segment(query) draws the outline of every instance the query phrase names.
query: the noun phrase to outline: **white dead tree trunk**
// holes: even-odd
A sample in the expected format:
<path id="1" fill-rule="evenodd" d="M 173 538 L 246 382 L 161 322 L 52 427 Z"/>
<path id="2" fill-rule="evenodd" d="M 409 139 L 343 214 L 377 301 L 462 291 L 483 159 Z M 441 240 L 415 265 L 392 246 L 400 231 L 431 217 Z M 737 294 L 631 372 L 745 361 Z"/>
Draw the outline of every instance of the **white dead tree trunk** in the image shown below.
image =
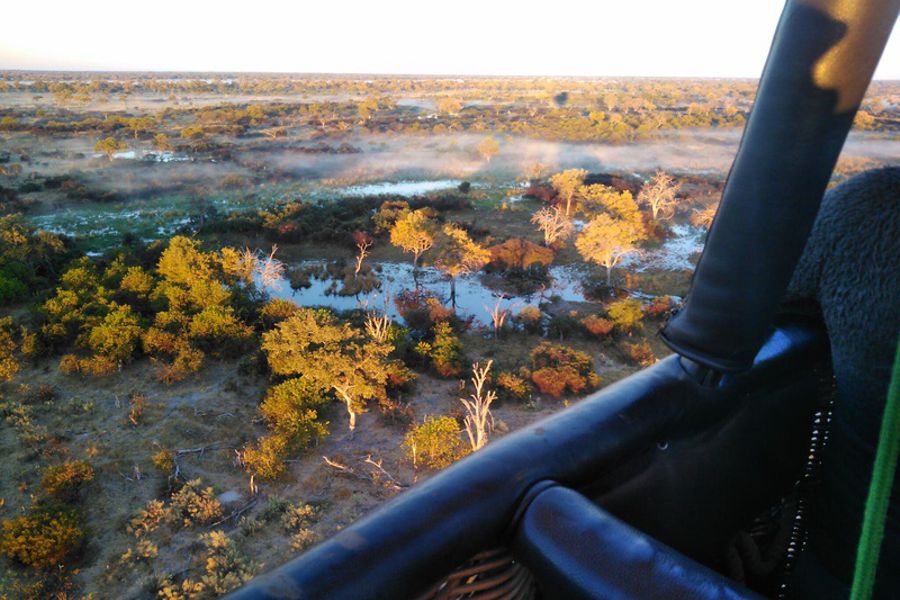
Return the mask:
<path id="1" fill-rule="evenodd" d="M 385 293 L 383 299 L 383 308 L 381 312 L 374 309 L 366 311 L 364 326 L 366 331 L 370 337 L 376 341 L 383 343 L 387 342 L 391 331 L 392 321 L 388 314 L 388 307 L 390 300 L 388 293 Z"/>
<path id="2" fill-rule="evenodd" d="M 464 420 L 466 432 L 473 451 L 477 451 L 488 443 L 489 433 L 493 430 L 494 422 L 490 407 L 497 395 L 493 390 L 485 391 L 484 386 L 493 361 L 489 360 L 484 367 L 480 367 L 478 363 L 474 363 L 472 368 L 473 372 L 472 383 L 476 392 L 470 395 L 470 399 L 460 398 L 466 410 L 466 416 Z"/>
<path id="3" fill-rule="evenodd" d="M 354 279 L 356 279 L 362 267 L 364 260 L 368 254 L 368 250 L 372 245 L 372 241 L 365 239 L 359 239 L 356 244 L 358 251 L 355 261 Z"/>
<path id="4" fill-rule="evenodd" d="M 493 308 L 483 305 L 488 314 L 490 315 L 495 335 L 495 339 L 499 339 L 500 333 L 507 319 L 512 312 L 514 306 L 510 306 L 506 308 L 501 308 L 501 303 L 505 298 L 505 294 L 501 294 L 498 299 Z"/>

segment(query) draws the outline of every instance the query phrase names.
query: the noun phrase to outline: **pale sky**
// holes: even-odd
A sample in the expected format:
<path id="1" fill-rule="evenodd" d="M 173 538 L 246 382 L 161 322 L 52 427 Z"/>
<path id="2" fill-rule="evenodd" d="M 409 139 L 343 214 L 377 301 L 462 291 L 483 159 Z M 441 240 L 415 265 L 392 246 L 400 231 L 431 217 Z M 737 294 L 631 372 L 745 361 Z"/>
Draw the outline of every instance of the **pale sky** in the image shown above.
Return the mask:
<path id="1" fill-rule="evenodd" d="M 425 0 L 212 1 L 200 0 L 15 0 L 4 2 L 0 24 L 0 69 L 149 70 L 180 71 L 266 71 L 270 72 L 504 75 L 657 76 L 759 77 L 783 3 L 778 0 L 567 0 L 542 1 L 459 0 L 436 2 Z M 900 79 L 900 37 L 894 32 L 875 75 L 879 79 Z"/>

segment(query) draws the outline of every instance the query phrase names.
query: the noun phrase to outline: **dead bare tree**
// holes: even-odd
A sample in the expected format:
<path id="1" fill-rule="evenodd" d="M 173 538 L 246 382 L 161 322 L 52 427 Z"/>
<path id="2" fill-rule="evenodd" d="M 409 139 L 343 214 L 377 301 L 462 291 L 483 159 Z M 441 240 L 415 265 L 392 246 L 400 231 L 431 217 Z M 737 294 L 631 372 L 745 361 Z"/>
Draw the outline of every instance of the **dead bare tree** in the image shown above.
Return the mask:
<path id="1" fill-rule="evenodd" d="M 273 245 L 270 253 L 266 258 L 262 260 L 258 268 L 261 285 L 265 288 L 273 287 L 279 283 L 284 279 L 285 269 L 284 263 L 274 257 L 278 249 L 277 245 Z"/>
<path id="2" fill-rule="evenodd" d="M 370 236 L 364 232 L 355 232 L 353 236 L 358 252 L 355 258 L 355 262 L 354 279 L 356 279 L 361 270 L 364 259 L 367 257 L 369 248 L 373 245 L 374 241 L 371 236 Z"/>
<path id="3" fill-rule="evenodd" d="M 643 185 L 637 196 L 638 204 L 646 206 L 650 209 L 654 220 L 671 218 L 674 214 L 676 203 L 676 194 L 680 187 L 670 175 L 658 170 L 652 179 Z"/>
<path id="4" fill-rule="evenodd" d="M 559 206 L 541 208 L 532 217 L 531 222 L 539 227 L 537 228 L 543 233 L 545 245 L 550 246 L 558 241 L 563 241 L 571 236 L 574 231 L 574 227 L 572 221 L 567 217 Z"/>
<path id="5" fill-rule="evenodd" d="M 475 391 L 470 397 L 471 399 L 460 398 L 467 413 L 464 420 L 465 428 L 473 451 L 477 451 L 487 444 L 490 432 L 494 427 L 494 420 L 490 408 L 491 404 L 496 398 L 496 393 L 492 390 L 485 391 L 484 387 L 493 362 L 490 359 L 484 367 L 480 367 L 477 362 L 472 365 L 473 376 L 471 380 Z"/>
<path id="6" fill-rule="evenodd" d="M 388 314 L 387 307 L 389 306 L 390 296 L 386 291 L 383 297 L 383 307 L 381 311 L 375 309 L 367 310 L 364 322 L 364 327 L 369 336 L 376 341 L 383 343 L 387 342 L 390 335 L 391 329 L 393 322 Z"/>
<path id="7" fill-rule="evenodd" d="M 501 308 L 501 303 L 506 298 L 505 294 L 500 294 L 493 308 L 483 305 L 490 316 L 494 331 L 495 339 L 499 339 L 500 332 L 502 329 L 507 319 L 514 309 L 515 305 L 511 305 L 505 308 Z"/>

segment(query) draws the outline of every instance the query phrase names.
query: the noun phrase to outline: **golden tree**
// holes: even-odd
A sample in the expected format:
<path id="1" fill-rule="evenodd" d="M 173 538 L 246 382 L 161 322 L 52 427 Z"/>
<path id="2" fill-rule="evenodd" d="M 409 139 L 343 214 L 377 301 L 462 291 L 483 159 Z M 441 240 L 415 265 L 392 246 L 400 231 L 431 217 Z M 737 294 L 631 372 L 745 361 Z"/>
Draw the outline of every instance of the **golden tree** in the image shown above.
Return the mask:
<path id="1" fill-rule="evenodd" d="M 672 218 L 676 203 L 676 194 L 680 187 L 670 175 L 658 170 L 653 177 L 642 186 L 637 198 L 638 204 L 649 207 L 654 220 Z"/>
<path id="2" fill-rule="evenodd" d="M 404 214 L 398 218 L 391 229 L 390 236 L 391 243 L 406 252 L 414 253 L 414 268 L 418 266 L 418 260 L 420 256 L 434 245 L 435 240 L 436 226 L 433 220 L 429 218 L 423 210 L 418 210 Z"/>
<path id="3" fill-rule="evenodd" d="M 437 101 L 437 107 L 439 112 L 447 114 L 458 114 L 462 108 L 462 105 L 460 101 L 451 97 L 445 97 Z"/>
<path id="4" fill-rule="evenodd" d="M 613 188 L 602 184 L 581 185 L 577 194 L 582 201 L 586 212 L 606 211 L 613 217 L 621 219 L 637 224 L 641 223 L 641 218 L 638 206 L 629 190 L 625 190 L 620 192 Z"/>
<path id="5" fill-rule="evenodd" d="M 125 143 L 112 137 L 107 137 L 97 141 L 94 148 L 94 150 L 103 154 L 111 161 L 114 154 L 121 151 L 125 150 L 127 147 Z"/>
<path id="6" fill-rule="evenodd" d="M 476 149 L 479 154 L 484 160 L 489 162 L 500 150 L 500 145 L 493 137 L 489 136 L 483 139 L 477 146 Z"/>
<path id="7" fill-rule="evenodd" d="M 551 176 L 550 182 L 560 198 L 565 202 L 565 215 L 568 216 L 572 213 L 572 204 L 576 197 L 577 193 L 582 185 L 587 174 L 587 171 L 583 169 L 570 169 Z"/>
<path id="8" fill-rule="evenodd" d="M 482 268 L 490 259 L 490 252 L 486 249 L 472 240 L 465 230 L 454 224 L 448 224 L 443 227 L 437 256 L 434 265 L 450 278 L 451 288 L 451 305 L 455 308 L 456 290 L 456 277 L 472 273 Z"/>
<path id="9" fill-rule="evenodd" d="M 591 220 L 577 238 L 575 243 L 576 247 L 585 260 L 594 262 L 606 268 L 606 285 L 611 286 L 611 271 L 621 260 L 626 255 L 636 251 L 636 244 L 641 236 L 637 224 L 621 219 L 616 219 L 603 212 Z"/>
<path id="10" fill-rule="evenodd" d="M 367 401 L 384 397 L 388 377 L 387 356 L 391 350 L 389 345 L 368 338 L 365 334 L 346 323 L 340 323 L 329 310 L 302 308 L 263 336 L 262 348 L 266 352 L 269 364 L 273 372 L 280 375 L 294 375 L 323 390 L 332 390 L 345 404 L 349 417 L 349 430 L 355 430 L 357 414 L 365 411 Z"/>

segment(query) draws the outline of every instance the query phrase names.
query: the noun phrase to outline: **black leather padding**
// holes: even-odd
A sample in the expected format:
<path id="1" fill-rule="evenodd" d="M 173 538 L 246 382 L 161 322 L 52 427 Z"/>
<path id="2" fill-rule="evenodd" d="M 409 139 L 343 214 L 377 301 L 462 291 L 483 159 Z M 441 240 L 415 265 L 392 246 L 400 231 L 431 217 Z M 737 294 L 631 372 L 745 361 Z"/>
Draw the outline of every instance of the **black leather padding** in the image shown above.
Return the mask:
<path id="1" fill-rule="evenodd" d="M 534 575 L 544 600 L 761 600 L 761 596 L 728 579 L 617 519 L 575 491 L 555 485 L 537 494 L 520 520 L 512 546 L 515 555 Z"/>
<path id="2" fill-rule="evenodd" d="M 746 369 L 771 330 L 774 317 L 808 237 L 827 184 L 857 109 L 839 107 L 839 91 L 817 85 L 815 71 L 823 55 L 849 35 L 847 23 L 806 2 L 788 2 L 778 27 L 748 123 L 683 309 L 673 317 L 661 333 L 662 338 L 676 353 L 723 372 Z M 899 3 L 883 3 L 882 15 L 866 2 L 843 3 L 841 17 L 855 27 L 872 27 L 871 19 L 895 20 Z M 870 48 L 855 48 L 862 53 L 881 52 L 883 39 L 872 34 Z M 865 70 L 870 66 L 864 55 L 856 69 Z"/>

